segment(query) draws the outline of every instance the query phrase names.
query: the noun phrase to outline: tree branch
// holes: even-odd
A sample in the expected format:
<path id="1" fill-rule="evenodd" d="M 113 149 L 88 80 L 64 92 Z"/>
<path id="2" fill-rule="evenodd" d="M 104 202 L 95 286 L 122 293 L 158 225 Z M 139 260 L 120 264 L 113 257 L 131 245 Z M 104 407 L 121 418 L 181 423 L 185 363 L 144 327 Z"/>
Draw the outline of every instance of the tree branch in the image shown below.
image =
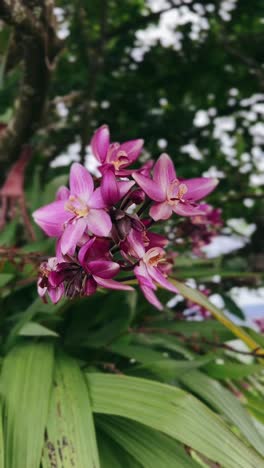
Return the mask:
<path id="1" fill-rule="evenodd" d="M 4 132 L 1 133 L 0 142 L 0 163 L 3 169 L 6 167 L 6 163 L 11 163 L 16 160 L 20 152 L 22 145 L 28 142 L 33 135 L 39 124 L 41 119 L 47 94 L 50 77 L 54 59 L 62 46 L 61 41 L 56 37 L 55 30 L 55 19 L 53 13 L 53 3 L 49 0 L 31 0 L 28 7 L 20 0 L 0 0 L 0 18 L 15 29 L 17 41 L 22 49 L 23 59 L 23 76 L 18 97 L 14 106 L 14 115 Z"/>

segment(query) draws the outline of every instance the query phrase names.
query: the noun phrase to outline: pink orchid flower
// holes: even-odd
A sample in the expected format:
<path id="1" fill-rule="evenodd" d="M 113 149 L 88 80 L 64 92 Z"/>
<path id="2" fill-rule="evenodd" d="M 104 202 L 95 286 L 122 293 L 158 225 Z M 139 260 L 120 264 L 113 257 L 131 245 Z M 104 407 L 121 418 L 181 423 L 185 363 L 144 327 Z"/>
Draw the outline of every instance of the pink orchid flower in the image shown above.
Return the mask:
<path id="1" fill-rule="evenodd" d="M 60 244 L 61 250 L 63 255 L 67 253 L 73 254 L 77 244 L 87 230 L 97 236 L 107 237 L 109 235 L 112 225 L 109 214 L 105 210 L 106 204 L 102 197 L 101 188 L 94 189 L 94 185 L 93 178 L 85 168 L 80 163 L 75 163 L 71 166 L 70 175 L 70 190 L 63 186 L 57 195 L 57 201 L 49 204 L 37 210 L 33 214 L 34 220 L 44 231 L 50 237 L 61 237 Z"/>
<path id="2" fill-rule="evenodd" d="M 134 178 L 138 184 L 148 196 L 152 200 L 156 202 L 150 209 L 150 215 L 155 221 L 162 220 L 166 220 L 171 216 L 173 212 L 183 216 L 193 216 L 205 213 L 194 203 L 203 198 L 211 192 L 216 186 L 218 182 L 215 178 L 200 178 L 186 179 L 181 181 L 177 179 L 175 169 L 172 160 L 167 154 L 162 154 L 154 166 L 153 171 L 153 180 L 139 173 L 133 173 Z"/>
<path id="3" fill-rule="evenodd" d="M 47 262 L 43 262 L 40 266 L 39 274 L 39 278 L 37 284 L 38 293 L 41 298 L 46 302 L 46 294 L 48 294 L 52 302 L 55 304 L 61 299 L 64 293 L 64 287 L 63 283 L 56 285 L 50 282 L 50 278 L 52 274 L 56 270 L 58 263 L 57 257 L 50 257 Z"/>
<path id="4" fill-rule="evenodd" d="M 78 255 L 78 259 L 87 274 L 87 278 L 85 288 L 85 295 L 92 295 L 96 290 L 98 285 L 105 288 L 117 290 L 125 290 L 130 291 L 134 289 L 131 286 L 123 284 L 117 281 L 113 280 L 113 277 L 117 275 L 120 270 L 120 266 L 118 263 L 104 257 L 98 258 L 95 257 L 95 252 L 99 249 L 102 256 L 103 248 L 102 244 L 97 246 L 97 240 L 93 238 L 84 245 L 81 248 Z"/>
<path id="5" fill-rule="evenodd" d="M 136 278 L 138 279 L 139 285 L 146 299 L 154 306 L 162 311 L 163 307 L 154 292 L 157 288 L 156 283 L 162 287 L 172 292 L 177 293 L 176 287 L 167 280 L 165 270 L 163 267 L 165 263 L 166 252 L 160 247 L 153 247 L 145 249 L 142 233 L 133 230 L 128 234 L 126 246 L 130 245 L 132 247 L 127 249 L 126 255 L 131 255 L 135 257 L 139 260 L 138 264 L 135 266 L 134 271 Z"/>
<path id="6" fill-rule="evenodd" d="M 145 140 L 139 139 L 132 140 L 122 143 L 110 143 L 110 134 L 109 129 L 107 125 L 103 125 L 95 132 L 93 137 L 91 141 L 91 145 L 93 153 L 103 167 L 113 166 L 117 174 L 126 176 L 127 171 L 123 169 L 136 161 L 140 154 Z"/>
<path id="7" fill-rule="evenodd" d="M 107 207 L 108 206 L 112 206 L 118 203 L 129 191 L 136 183 L 133 181 L 117 181 L 114 171 L 113 167 L 109 167 L 104 173 L 102 178 L 101 187 L 101 191 L 102 197 Z"/>

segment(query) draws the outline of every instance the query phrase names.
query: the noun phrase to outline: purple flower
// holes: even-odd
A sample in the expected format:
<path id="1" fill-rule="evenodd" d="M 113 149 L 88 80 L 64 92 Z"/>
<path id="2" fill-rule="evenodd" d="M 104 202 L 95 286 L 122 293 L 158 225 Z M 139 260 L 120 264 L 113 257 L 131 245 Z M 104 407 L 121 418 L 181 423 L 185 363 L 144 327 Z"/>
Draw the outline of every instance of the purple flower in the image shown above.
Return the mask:
<path id="1" fill-rule="evenodd" d="M 79 250 L 78 256 L 73 257 L 71 261 L 64 261 L 60 262 L 55 258 L 48 272 L 46 266 L 42 268 L 38 291 L 41 296 L 48 292 L 53 302 L 57 302 L 64 295 L 70 298 L 77 296 L 91 295 L 96 292 L 98 285 L 107 289 L 122 290 L 134 290 L 131 286 L 126 285 L 114 280 L 113 277 L 119 273 L 120 269 L 119 264 L 111 260 L 109 252 L 109 242 L 105 239 L 98 239 L 94 237 L 86 242 Z"/>
<path id="2" fill-rule="evenodd" d="M 109 235 L 112 225 L 109 214 L 105 211 L 106 203 L 103 199 L 100 186 L 94 190 L 94 185 L 93 178 L 85 168 L 80 163 L 75 163 L 71 166 L 70 177 L 70 191 L 68 192 L 66 188 L 61 188 L 56 201 L 37 210 L 33 214 L 34 220 L 45 232 L 50 237 L 61 237 L 60 245 L 62 254 L 68 253 L 73 254 L 78 243 L 87 230 L 97 236 L 102 236 L 106 237 Z"/>
<path id="3" fill-rule="evenodd" d="M 110 134 L 109 129 L 107 125 L 103 125 L 95 132 L 93 137 L 91 141 L 92 150 L 95 156 L 101 164 L 103 166 L 113 166 L 116 172 L 120 175 L 122 170 L 134 162 L 139 156 L 141 152 L 144 142 L 144 140 L 140 139 L 131 140 L 121 144 L 119 143 L 110 143 Z M 125 172 L 122 174 L 125 175 Z"/>
<path id="4" fill-rule="evenodd" d="M 166 261 L 166 252 L 160 247 L 151 247 L 146 250 L 144 245 L 142 233 L 132 230 L 127 237 L 125 257 L 133 256 L 139 260 L 134 269 L 135 276 L 138 279 L 139 285 L 146 299 L 154 306 L 160 310 L 164 308 L 156 296 L 154 291 L 158 290 L 157 289 L 156 283 L 162 287 L 172 292 L 177 293 L 176 287 L 167 280 L 165 270 L 163 266 Z"/>
<path id="5" fill-rule="evenodd" d="M 86 280 L 85 289 L 85 294 L 88 295 L 93 294 L 96 290 L 98 285 L 105 288 L 109 289 L 120 290 L 134 290 L 131 286 L 126 285 L 112 279 L 119 273 L 120 267 L 118 263 L 104 257 L 98 258 L 95 257 L 95 251 L 99 248 L 101 255 L 103 251 L 102 246 L 96 245 L 98 241 L 94 238 L 89 240 L 86 244 L 82 246 L 79 252 L 78 259 L 85 271 L 87 276 Z"/>
<path id="6" fill-rule="evenodd" d="M 153 180 L 139 173 L 133 173 L 134 178 L 138 184 L 148 196 L 152 200 L 156 202 L 150 209 L 150 215 L 155 221 L 168 219 L 173 212 L 183 216 L 192 216 L 204 213 L 195 203 L 197 201 L 209 194 L 216 186 L 218 182 L 215 178 L 197 178 L 182 180 L 177 179 L 175 169 L 171 158 L 166 154 L 162 154 L 156 163 L 153 170 Z"/>
<path id="7" fill-rule="evenodd" d="M 45 301 L 46 294 L 50 295 L 51 302 L 56 303 L 60 300 L 64 293 L 64 285 L 62 284 L 54 285 L 50 280 L 52 273 L 57 270 L 58 261 L 56 257 L 51 257 L 53 258 L 49 258 L 47 262 L 42 262 L 39 269 L 39 276 L 37 284 L 38 293 L 41 298 Z"/>
<path id="8" fill-rule="evenodd" d="M 101 191 L 102 197 L 107 207 L 108 206 L 112 206 L 118 203 L 129 191 L 136 182 L 127 180 L 128 181 L 117 181 L 114 171 L 113 167 L 109 167 L 104 173 L 102 177 L 101 186 Z"/>

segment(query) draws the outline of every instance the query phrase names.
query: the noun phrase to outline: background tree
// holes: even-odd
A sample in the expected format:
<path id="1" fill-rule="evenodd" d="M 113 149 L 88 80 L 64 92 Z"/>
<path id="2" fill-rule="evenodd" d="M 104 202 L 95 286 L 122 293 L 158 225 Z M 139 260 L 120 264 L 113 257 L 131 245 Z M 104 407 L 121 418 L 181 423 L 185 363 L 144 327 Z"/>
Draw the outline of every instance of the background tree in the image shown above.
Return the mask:
<path id="1" fill-rule="evenodd" d="M 0 340 L 3 363 L 0 380 L 3 405 L 3 439 L 0 431 L 0 467 L 21 467 L 21 458 L 26 467 L 70 466 L 72 459 L 77 467 L 95 466 L 114 467 L 197 466 L 250 467 L 261 466 L 263 449 L 262 377 L 259 364 L 263 339 L 259 333 L 234 324 L 218 309 L 207 300 L 206 295 L 220 294 L 225 308 L 240 318 L 244 315 L 229 293 L 234 286 L 260 287 L 263 279 L 263 156 L 264 134 L 263 6 L 260 1 L 225 0 L 185 1 L 101 0 L 97 2 L 55 0 L 0 0 L 0 304 Z M 208 201 L 221 210 L 224 222 L 212 233 L 175 218 L 168 226 L 172 249 L 176 254 L 173 273 L 181 297 L 172 302 L 163 316 L 159 314 L 138 294 L 108 293 L 47 306 L 36 298 L 36 280 L 39 263 L 54 251 L 54 244 L 31 222 L 30 213 L 40 206 L 51 201 L 58 187 L 67 182 L 70 162 L 78 160 L 95 170 L 89 145 L 92 134 L 103 122 L 110 125 L 113 142 L 144 137 L 145 145 L 142 161 L 157 157 L 166 150 L 173 158 L 179 177 L 216 176 L 221 182 Z M 197 237 L 206 243 L 212 234 L 239 238 L 240 248 L 214 258 L 207 258 L 197 245 Z M 248 346 L 240 350 L 229 340 L 238 337 Z M 182 283 L 186 279 L 195 280 L 197 291 Z M 160 290 L 160 299 L 165 305 L 171 296 Z M 199 323 L 188 319 L 196 317 L 207 319 Z M 243 232 L 243 224 L 255 227 Z M 171 410 L 170 401 L 175 401 L 175 413 Z M 152 393 L 148 403 L 143 396 Z M 122 386 L 119 373 L 125 378 Z"/>

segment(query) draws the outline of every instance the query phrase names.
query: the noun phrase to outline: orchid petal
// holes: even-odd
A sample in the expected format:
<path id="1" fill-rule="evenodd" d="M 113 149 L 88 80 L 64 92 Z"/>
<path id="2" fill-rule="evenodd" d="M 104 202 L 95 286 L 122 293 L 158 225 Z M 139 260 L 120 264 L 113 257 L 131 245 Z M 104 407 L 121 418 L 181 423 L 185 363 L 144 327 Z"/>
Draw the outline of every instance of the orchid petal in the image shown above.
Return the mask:
<path id="1" fill-rule="evenodd" d="M 112 278 L 119 272 L 120 268 L 119 264 L 115 262 L 104 260 L 95 260 L 89 262 L 88 267 L 89 271 L 94 275 L 107 279 Z"/>
<path id="2" fill-rule="evenodd" d="M 117 181 L 115 176 L 113 170 L 110 169 L 105 171 L 102 178 L 101 187 L 102 195 L 103 199 L 107 205 L 112 206 L 110 205 L 115 205 L 120 199 L 120 193 Z"/>
<path id="3" fill-rule="evenodd" d="M 60 245 L 62 254 L 64 255 L 68 253 L 72 255 L 73 255 L 75 250 L 76 246 L 84 233 L 87 227 L 87 223 L 84 218 L 79 218 L 81 219 L 77 219 L 74 223 L 68 225 L 62 235 Z"/>
<path id="4" fill-rule="evenodd" d="M 157 267 L 149 266 L 148 264 L 147 269 L 152 279 L 162 286 L 163 287 L 168 290 L 175 293 L 179 293 L 178 292 L 177 288 L 166 279 L 161 272 Z"/>
<path id="5" fill-rule="evenodd" d="M 96 188 L 91 197 L 89 201 L 89 206 L 90 208 L 101 209 L 106 208 L 106 204 L 103 198 L 102 193 L 101 187 L 97 187 L 99 188 Z"/>
<path id="6" fill-rule="evenodd" d="M 133 177 L 137 183 L 142 189 L 149 197 L 150 198 L 155 201 L 160 202 L 164 201 L 166 197 L 165 196 L 163 190 L 153 181 L 147 177 L 138 173 L 134 172 Z"/>
<path id="7" fill-rule="evenodd" d="M 86 280 L 85 289 L 85 295 L 89 296 L 95 293 L 97 288 L 97 284 L 95 280 L 92 278 L 90 278 Z"/>
<path id="8" fill-rule="evenodd" d="M 68 199 L 70 195 L 70 191 L 66 186 L 62 186 L 57 190 L 56 195 L 56 201 L 63 200 L 68 200 Z"/>
<path id="9" fill-rule="evenodd" d="M 102 163 L 104 163 L 106 156 L 110 143 L 110 134 L 109 129 L 107 125 L 103 125 L 95 132 L 91 142 L 92 151 L 96 158 Z"/>
<path id="10" fill-rule="evenodd" d="M 160 156 L 155 165 L 153 171 L 153 178 L 154 182 L 158 185 L 165 195 L 166 195 L 168 186 L 176 179 L 176 174 L 175 170 L 174 165 L 171 159 L 168 155 L 164 153 Z M 156 200 L 159 201 L 161 200 Z"/>
<path id="11" fill-rule="evenodd" d="M 143 257 L 145 253 L 145 249 L 142 236 L 142 233 L 134 229 L 131 229 L 128 235 L 126 240 L 129 245 L 129 250 L 128 254 L 134 256 L 139 259 Z"/>
<path id="12" fill-rule="evenodd" d="M 149 240 L 148 249 L 155 247 L 164 247 L 168 245 L 169 241 L 166 237 L 156 233 L 152 232 L 147 232 L 147 236 Z"/>
<path id="13" fill-rule="evenodd" d="M 193 206 L 187 203 L 185 203 L 179 202 L 178 204 L 173 206 L 173 211 L 177 214 L 181 216 L 187 216 L 204 215 L 204 212 L 198 207 L 200 206 Z"/>
<path id="14" fill-rule="evenodd" d="M 120 181 L 122 182 L 118 182 L 118 187 L 120 194 L 120 199 L 124 197 L 135 184 L 135 182 L 133 181 Z"/>
<path id="15" fill-rule="evenodd" d="M 162 220 L 166 220 L 170 218 L 172 214 L 172 206 L 170 206 L 167 202 L 163 202 L 153 205 L 150 209 L 150 215 L 155 221 Z"/>
<path id="16" fill-rule="evenodd" d="M 132 291 L 133 289 L 132 287 L 111 279 L 107 279 L 96 276 L 94 276 L 95 281 L 101 286 L 105 288 L 116 290 L 121 290 Z"/>
<path id="17" fill-rule="evenodd" d="M 64 209 L 65 204 L 65 200 L 60 200 L 49 204 L 42 207 L 35 211 L 32 215 L 35 221 L 48 236 L 53 237 L 59 237 L 62 233 L 64 229 L 64 224 L 72 218 L 72 214 Z"/>
<path id="18" fill-rule="evenodd" d="M 48 293 L 52 302 L 55 304 L 61 299 L 64 293 L 64 285 L 62 284 L 55 288 L 48 288 Z"/>
<path id="19" fill-rule="evenodd" d="M 141 262 L 139 266 L 135 267 L 134 270 L 135 275 L 138 280 L 140 289 L 142 290 L 143 294 L 148 302 L 158 309 L 161 310 L 164 308 L 156 296 L 154 292 L 154 290 L 157 288 L 149 277 L 145 266 Z"/>
<path id="20" fill-rule="evenodd" d="M 94 235 L 99 236 L 107 237 L 109 234 L 112 227 L 112 224 L 111 219 L 108 213 L 107 214 L 104 210 L 98 209 L 91 209 L 86 217 L 88 225 L 88 228 Z"/>
<path id="21" fill-rule="evenodd" d="M 131 140 L 124 143 L 120 145 L 119 151 L 124 151 L 127 155 L 131 164 L 133 162 L 138 158 L 142 150 L 143 145 L 145 140 L 141 139 L 134 139 L 136 140 Z"/>
<path id="22" fill-rule="evenodd" d="M 187 179 L 180 182 L 183 183 L 187 186 L 188 191 L 185 195 L 186 200 L 190 199 L 195 200 L 193 201 L 199 200 L 205 197 L 214 190 L 219 182 L 216 178 L 206 178 L 200 177 L 202 178 L 197 178 Z"/>
<path id="23" fill-rule="evenodd" d="M 84 268 L 85 266 L 85 264 L 89 258 L 89 254 L 92 247 L 96 239 L 97 238 L 93 238 L 89 240 L 80 248 L 78 255 L 78 259 L 80 263 Z"/>
<path id="24" fill-rule="evenodd" d="M 93 178 L 85 167 L 78 163 L 74 163 L 71 167 L 70 174 L 70 189 L 72 196 L 76 196 L 88 201 L 92 194 L 94 189 L 94 185 Z"/>

